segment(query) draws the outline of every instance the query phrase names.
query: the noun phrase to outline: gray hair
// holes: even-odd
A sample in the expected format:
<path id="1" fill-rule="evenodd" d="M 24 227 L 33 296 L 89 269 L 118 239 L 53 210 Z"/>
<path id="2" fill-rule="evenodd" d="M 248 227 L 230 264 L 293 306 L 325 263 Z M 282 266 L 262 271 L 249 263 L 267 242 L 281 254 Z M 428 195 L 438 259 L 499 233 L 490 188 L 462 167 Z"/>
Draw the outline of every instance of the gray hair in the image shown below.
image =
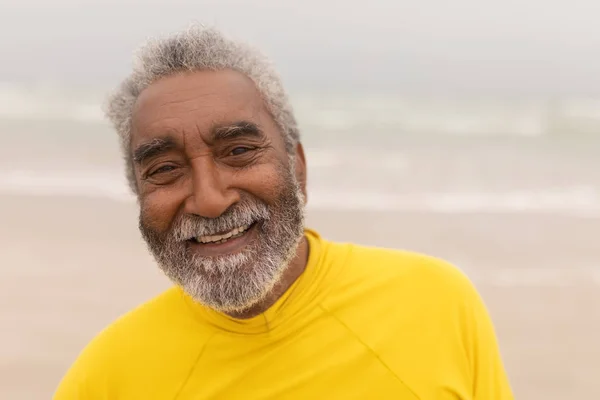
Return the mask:
<path id="1" fill-rule="evenodd" d="M 208 70 L 235 70 L 245 75 L 253 81 L 274 121 L 281 131 L 289 154 L 293 154 L 296 144 L 300 141 L 299 132 L 292 108 L 279 77 L 270 61 L 257 50 L 247 44 L 229 39 L 216 29 L 199 26 L 193 26 L 188 29 L 165 38 L 151 40 L 139 50 L 134 62 L 133 71 L 110 97 L 105 108 L 105 113 L 115 128 L 119 136 L 122 150 L 125 159 L 127 178 L 132 191 L 137 194 L 137 189 L 130 147 L 131 137 L 131 121 L 135 102 L 142 91 L 154 82 L 162 78 L 182 72 Z"/>

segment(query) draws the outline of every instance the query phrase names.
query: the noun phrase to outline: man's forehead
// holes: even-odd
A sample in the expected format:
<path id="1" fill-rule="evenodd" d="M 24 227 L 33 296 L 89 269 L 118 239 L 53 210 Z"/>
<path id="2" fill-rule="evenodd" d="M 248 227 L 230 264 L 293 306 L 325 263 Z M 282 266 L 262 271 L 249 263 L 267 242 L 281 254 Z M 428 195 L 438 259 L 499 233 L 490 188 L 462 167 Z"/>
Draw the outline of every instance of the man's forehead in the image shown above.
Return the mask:
<path id="1" fill-rule="evenodd" d="M 136 127 L 145 130 L 156 124 L 160 125 L 164 123 L 165 129 L 173 124 L 190 122 L 194 121 L 199 123 L 211 120 L 218 124 L 220 119 L 248 117 L 262 111 L 266 111 L 262 97 L 251 80 L 239 72 L 228 70 L 221 71 L 202 71 L 183 73 L 163 78 L 147 87 L 138 97 L 133 113 L 134 132 Z"/>

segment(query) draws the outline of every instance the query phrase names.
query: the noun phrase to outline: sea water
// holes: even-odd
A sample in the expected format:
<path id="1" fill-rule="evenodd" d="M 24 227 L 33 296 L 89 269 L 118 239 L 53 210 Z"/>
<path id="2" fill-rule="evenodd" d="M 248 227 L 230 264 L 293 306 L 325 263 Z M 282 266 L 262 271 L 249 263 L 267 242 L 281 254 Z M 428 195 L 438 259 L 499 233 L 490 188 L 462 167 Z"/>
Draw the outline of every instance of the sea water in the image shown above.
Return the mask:
<path id="1" fill-rule="evenodd" d="M 309 207 L 320 209 L 375 210 L 452 213 L 487 212 L 545 212 L 600 216 L 600 101 L 594 99 L 553 98 L 498 99 L 451 96 L 425 96 L 394 94 L 368 94 L 302 93 L 291 95 L 307 155 L 309 190 Z M 0 193 L 101 197 L 121 201 L 134 201 L 125 181 L 117 136 L 102 114 L 103 91 L 86 88 L 0 86 Z"/>

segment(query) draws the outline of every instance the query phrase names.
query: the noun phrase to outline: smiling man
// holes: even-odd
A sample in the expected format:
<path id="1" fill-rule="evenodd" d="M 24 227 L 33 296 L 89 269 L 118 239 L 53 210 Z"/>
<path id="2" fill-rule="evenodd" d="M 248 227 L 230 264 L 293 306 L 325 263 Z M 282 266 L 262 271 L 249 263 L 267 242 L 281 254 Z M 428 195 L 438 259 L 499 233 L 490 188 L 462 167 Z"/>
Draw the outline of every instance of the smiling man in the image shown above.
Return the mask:
<path id="1" fill-rule="evenodd" d="M 143 47 L 136 69 L 109 101 L 108 114 L 121 139 L 130 184 L 140 203 L 139 230 L 161 269 L 174 283 L 174 287 L 124 316 L 98 335 L 83 351 L 60 384 L 55 399 L 300 399 L 319 398 L 352 399 L 512 399 L 490 317 L 474 287 L 460 271 L 443 261 L 420 254 L 331 242 L 304 226 L 304 206 L 306 202 L 306 163 L 294 116 L 278 76 L 264 57 L 245 45 L 227 39 L 215 30 L 194 28 Z"/>

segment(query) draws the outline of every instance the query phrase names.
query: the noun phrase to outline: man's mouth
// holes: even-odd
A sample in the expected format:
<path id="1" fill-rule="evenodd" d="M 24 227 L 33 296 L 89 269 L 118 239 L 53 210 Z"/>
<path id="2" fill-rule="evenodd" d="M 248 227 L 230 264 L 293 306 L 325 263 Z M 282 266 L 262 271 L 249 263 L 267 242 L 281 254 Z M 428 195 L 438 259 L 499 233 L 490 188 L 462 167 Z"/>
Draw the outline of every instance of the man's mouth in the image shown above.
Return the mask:
<path id="1" fill-rule="evenodd" d="M 194 241 L 198 243 L 205 244 L 221 244 L 226 242 L 230 240 L 238 238 L 244 235 L 254 224 L 244 225 L 233 229 L 229 231 L 214 235 L 204 236 L 199 236 L 192 239 Z"/>

